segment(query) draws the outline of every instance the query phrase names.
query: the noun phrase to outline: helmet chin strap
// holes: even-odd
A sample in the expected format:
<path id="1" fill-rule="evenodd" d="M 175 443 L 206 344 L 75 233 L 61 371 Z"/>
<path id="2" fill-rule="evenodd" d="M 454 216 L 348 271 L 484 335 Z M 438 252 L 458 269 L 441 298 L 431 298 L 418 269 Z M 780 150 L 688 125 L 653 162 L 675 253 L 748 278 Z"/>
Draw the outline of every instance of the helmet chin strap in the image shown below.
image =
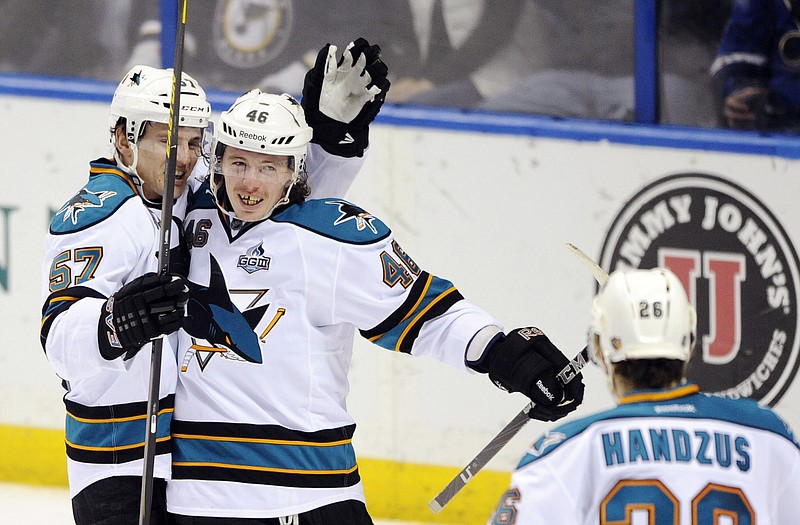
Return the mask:
<path id="1" fill-rule="evenodd" d="M 133 178 L 133 182 L 141 189 L 142 183 L 137 171 L 136 167 L 138 163 L 138 146 L 134 142 L 129 142 L 129 146 L 131 149 L 133 157 L 133 161 L 131 165 L 126 165 L 122 159 L 118 149 L 115 144 L 113 155 L 118 167 L 121 169 Z"/>
<path id="2" fill-rule="evenodd" d="M 267 215 L 267 217 L 271 216 L 275 209 L 280 206 L 289 203 L 289 198 L 291 191 L 298 180 L 297 177 L 293 177 L 289 184 L 287 186 L 284 196 L 276 202 L 274 206 L 272 207 Z"/>

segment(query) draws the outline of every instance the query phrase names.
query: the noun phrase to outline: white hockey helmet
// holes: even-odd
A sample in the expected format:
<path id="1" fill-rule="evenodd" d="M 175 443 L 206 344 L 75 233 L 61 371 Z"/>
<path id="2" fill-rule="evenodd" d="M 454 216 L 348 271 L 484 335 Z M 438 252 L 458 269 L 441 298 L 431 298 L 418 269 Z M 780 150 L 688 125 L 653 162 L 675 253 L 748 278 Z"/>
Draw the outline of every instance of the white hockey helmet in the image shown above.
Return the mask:
<path id="1" fill-rule="evenodd" d="M 119 84 L 114 93 L 111 106 L 110 126 L 113 140 L 114 129 L 121 117 L 126 119 L 125 132 L 129 142 L 135 144 L 142 133 L 147 122 L 169 123 L 172 95 L 173 69 L 160 69 L 142 65 L 132 67 Z M 206 128 L 211 114 L 211 108 L 204 91 L 196 80 L 185 72 L 181 75 L 179 126 Z"/>
<path id="2" fill-rule="evenodd" d="M 276 205 L 285 204 L 292 187 L 297 180 L 305 174 L 305 164 L 308 144 L 311 140 L 313 132 L 306 122 L 304 112 L 298 101 L 288 94 L 277 95 L 261 92 L 258 88 L 241 95 L 226 112 L 222 113 L 214 129 L 215 135 L 212 151 L 210 186 L 218 206 L 232 216 L 232 211 L 222 204 L 225 200 L 224 177 L 219 168 L 226 145 L 252 152 L 290 157 L 293 174 L 285 195 Z"/>
<path id="3" fill-rule="evenodd" d="M 590 342 L 594 360 L 600 360 L 607 373 L 611 371 L 613 363 L 629 360 L 650 359 L 673 359 L 685 362 L 689 360 L 696 336 L 696 314 L 679 279 L 668 269 L 656 268 L 647 270 L 622 270 L 611 273 L 608 281 L 594 299 L 591 312 Z"/>

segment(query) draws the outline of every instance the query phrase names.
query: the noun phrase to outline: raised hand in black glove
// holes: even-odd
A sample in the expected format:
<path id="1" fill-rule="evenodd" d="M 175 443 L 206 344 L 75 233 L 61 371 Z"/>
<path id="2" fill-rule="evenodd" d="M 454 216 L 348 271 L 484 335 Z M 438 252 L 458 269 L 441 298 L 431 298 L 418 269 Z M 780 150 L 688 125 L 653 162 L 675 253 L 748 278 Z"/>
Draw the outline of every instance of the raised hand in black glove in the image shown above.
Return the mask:
<path id="1" fill-rule="evenodd" d="M 506 336 L 499 332 L 488 344 L 479 356 L 467 355 L 466 364 L 472 369 L 482 373 L 488 373 L 490 379 L 499 387 L 510 392 L 521 392 L 533 401 L 534 406 L 528 413 L 529 417 L 544 421 L 555 421 L 574 411 L 583 400 L 584 390 L 582 375 L 578 373 L 566 386 L 557 378 L 557 374 L 569 364 L 569 360 L 557 349 L 542 331 L 534 327 L 512 329 Z"/>
<path id="2" fill-rule="evenodd" d="M 188 298 L 189 288 L 186 280 L 178 275 L 161 275 L 151 272 L 134 279 L 112 295 L 103 306 L 98 328 L 100 355 L 109 360 L 117 358 L 124 354 L 126 360 L 132 358 L 145 344 L 161 335 L 170 333 L 180 328 L 184 305 Z"/>
<path id="3" fill-rule="evenodd" d="M 387 78 L 388 68 L 380 59 L 380 46 L 371 44 L 363 38 L 358 38 L 347 46 L 337 62 L 337 47 L 328 43 L 319 52 L 314 66 L 305 76 L 301 105 L 304 109 L 307 122 L 313 129 L 312 142 L 319 144 L 330 154 L 343 157 L 362 156 L 368 145 L 369 125 L 378 114 L 391 84 Z"/>

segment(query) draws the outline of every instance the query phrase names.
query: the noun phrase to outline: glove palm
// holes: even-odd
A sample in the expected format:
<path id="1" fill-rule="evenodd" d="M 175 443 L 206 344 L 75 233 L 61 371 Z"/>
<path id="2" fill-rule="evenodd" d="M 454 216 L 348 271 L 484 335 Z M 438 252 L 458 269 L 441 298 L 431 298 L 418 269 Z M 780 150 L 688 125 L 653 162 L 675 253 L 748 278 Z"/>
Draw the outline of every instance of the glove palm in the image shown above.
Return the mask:
<path id="1" fill-rule="evenodd" d="M 340 59 L 336 60 L 337 48 L 329 43 L 318 52 L 314 67 L 305 75 L 302 102 L 307 122 L 313 129 L 312 142 L 319 144 L 330 154 L 343 157 L 362 156 L 368 145 L 369 125 L 377 115 L 385 99 L 390 83 L 387 78 L 388 69 L 380 58 L 380 47 L 372 44 L 360 37 L 346 47 Z"/>
<path id="2" fill-rule="evenodd" d="M 319 101 L 319 108 L 322 113 L 335 120 L 345 123 L 350 123 L 358 116 L 365 104 L 374 100 L 383 90 L 377 85 L 373 84 L 371 75 L 366 69 L 367 56 L 362 52 L 354 59 L 352 52 L 355 43 L 350 43 L 346 48 L 341 59 L 337 62 L 337 47 L 333 45 L 328 46 L 327 57 L 325 61 L 322 88 Z"/>

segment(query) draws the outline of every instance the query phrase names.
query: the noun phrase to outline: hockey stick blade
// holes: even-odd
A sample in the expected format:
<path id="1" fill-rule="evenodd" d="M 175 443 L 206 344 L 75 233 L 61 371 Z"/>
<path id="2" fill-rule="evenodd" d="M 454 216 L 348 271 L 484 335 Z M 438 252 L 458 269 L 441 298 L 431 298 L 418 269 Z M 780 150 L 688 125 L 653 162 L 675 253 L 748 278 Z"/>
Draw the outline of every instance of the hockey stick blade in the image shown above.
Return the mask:
<path id="1" fill-rule="evenodd" d="M 569 242 L 565 242 L 566 248 L 574 254 L 591 272 L 601 287 L 608 281 L 609 277 L 608 273 L 597 263 L 592 259 L 588 255 L 575 245 Z"/>
<path id="2" fill-rule="evenodd" d="M 529 403 L 476 455 L 470 463 L 466 466 L 429 502 L 428 506 L 437 515 L 464 487 L 521 429 L 530 419 L 528 414 L 535 404 Z M 583 348 L 556 377 L 564 384 L 569 383 L 580 371 L 588 361 L 588 347 Z"/>

